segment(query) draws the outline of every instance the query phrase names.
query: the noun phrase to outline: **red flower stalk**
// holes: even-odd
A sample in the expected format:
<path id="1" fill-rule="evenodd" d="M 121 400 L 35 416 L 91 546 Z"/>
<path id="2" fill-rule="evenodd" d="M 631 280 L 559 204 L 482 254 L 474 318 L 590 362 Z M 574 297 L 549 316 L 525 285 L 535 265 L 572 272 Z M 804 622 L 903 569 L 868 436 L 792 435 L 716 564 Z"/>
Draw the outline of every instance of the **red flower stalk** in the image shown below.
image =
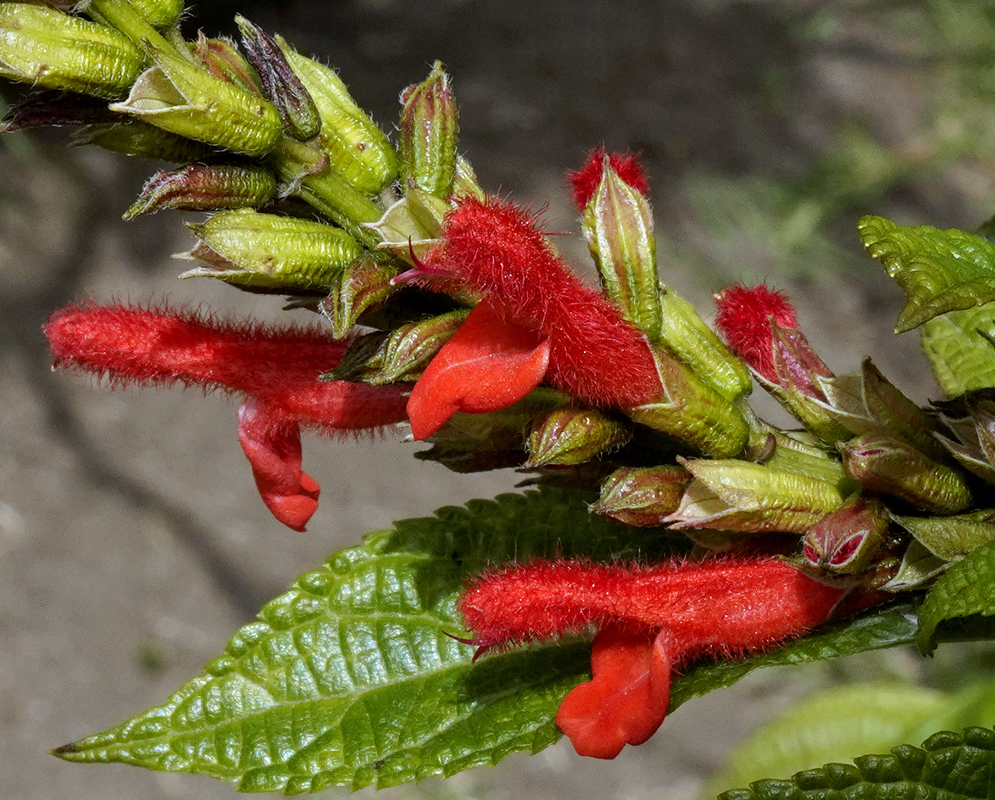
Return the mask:
<path id="1" fill-rule="evenodd" d="M 490 304 L 490 313 L 501 318 L 508 337 L 523 341 L 531 336 L 536 345 L 547 340 L 549 353 L 545 379 L 580 400 L 598 405 L 629 407 L 655 400 L 663 391 L 652 354 L 644 335 L 628 322 L 603 295 L 582 283 L 550 246 L 533 218 L 516 206 L 493 199 L 482 201 L 468 196 L 445 217 L 440 244 L 431 250 L 411 277 L 444 283 L 458 282 L 482 294 Z M 492 366 L 498 383 L 504 366 L 497 361 Z M 515 327 L 525 330 L 521 334 L 512 333 Z M 480 362 L 481 371 L 488 369 L 486 362 Z M 440 351 L 441 358 L 451 342 Z"/>
<path id="2" fill-rule="evenodd" d="M 568 172 L 568 179 L 571 184 L 575 203 L 579 211 L 583 212 L 595 194 L 601 181 L 607 157 L 609 167 L 628 185 L 645 196 L 648 195 L 648 186 L 645 174 L 636 154 L 630 152 L 620 153 L 614 152 L 607 154 L 603 147 L 598 147 L 589 153 L 584 165 L 580 170 Z"/>
<path id="3" fill-rule="evenodd" d="M 750 288 L 737 284 L 715 296 L 718 312 L 715 322 L 733 352 L 761 375 L 771 382 L 777 382 L 773 361 L 772 320 L 782 329 L 797 329 L 796 312 L 783 292 L 771 290 L 764 284 Z"/>
<path id="4" fill-rule="evenodd" d="M 107 377 L 115 384 L 167 385 L 177 383 L 236 394 L 249 399 L 240 410 L 239 437 L 253 470 L 261 496 L 279 520 L 301 531 L 317 505 L 318 485 L 301 470 L 299 425 L 304 424 L 326 432 L 376 428 L 405 419 L 403 387 L 318 381 L 318 376 L 337 365 L 349 343 L 333 341 L 317 329 L 274 328 L 254 323 L 236 323 L 205 318 L 194 313 L 113 305 L 103 306 L 71 305 L 51 315 L 44 328 L 58 367 L 72 367 Z"/>
<path id="5" fill-rule="evenodd" d="M 737 657 L 764 650 L 807 631 L 826 621 L 846 591 L 818 583 L 775 556 L 741 556 L 698 562 L 675 560 L 652 566 L 603 565 L 574 561 L 538 562 L 506 568 L 474 580 L 460 600 L 460 608 L 480 655 L 488 649 L 523 642 L 544 640 L 597 627 L 592 654 L 592 681 L 578 685 L 565 697 L 556 721 L 581 755 L 613 759 L 626 744 L 641 744 L 660 726 L 668 710 L 671 673 L 700 655 Z"/>

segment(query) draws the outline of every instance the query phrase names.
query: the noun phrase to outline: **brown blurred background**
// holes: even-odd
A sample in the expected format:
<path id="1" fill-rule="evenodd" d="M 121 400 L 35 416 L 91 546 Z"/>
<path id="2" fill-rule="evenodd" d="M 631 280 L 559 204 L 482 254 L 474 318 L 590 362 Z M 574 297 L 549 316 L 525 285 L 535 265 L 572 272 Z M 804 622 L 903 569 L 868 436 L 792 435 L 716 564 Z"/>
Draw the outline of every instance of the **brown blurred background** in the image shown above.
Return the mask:
<path id="1" fill-rule="evenodd" d="M 874 212 L 906 222 L 973 228 L 991 215 L 995 163 L 991 148 L 995 14 L 991 3 L 815 2 L 451 0 L 257 1 L 194 7 L 187 28 L 231 34 L 236 11 L 338 67 L 360 103 L 391 131 L 401 88 L 424 77 L 435 58 L 448 66 L 461 107 L 461 147 L 486 187 L 545 208 L 550 230 L 577 230 L 562 176 L 594 145 L 641 150 L 651 177 L 664 277 L 710 313 L 709 293 L 734 280 L 767 279 L 796 297 L 808 336 L 837 372 L 854 371 L 865 353 L 917 401 L 936 393 L 913 335 L 891 336 L 900 295 L 860 251 L 853 229 L 859 214 Z M 223 399 L 183 390 L 106 392 L 84 378 L 52 373 L 39 329 L 47 314 L 74 298 L 162 300 L 269 318 L 280 316 L 277 299 L 243 295 L 220 284 L 175 281 L 182 268 L 168 257 L 192 243 L 175 213 L 124 224 L 119 217 L 156 166 L 93 150 L 66 150 L 63 131 L 0 140 L 0 521 L 0 797 L 24 800 L 231 798 L 232 788 L 201 777 L 155 774 L 123 766 L 90 767 L 60 763 L 44 750 L 105 728 L 159 702 L 221 650 L 231 633 L 264 602 L 334 550 L 398 519 L 513 488 L 515 473 L 463 477 L 415 460 L 399 436 L 375 443 L 305 439 L 305 467 L 323 486 L 321 507 L 304 536 L 282 529 L 263 508 L 235 437 L 235 408 Z M 396 797 L 691 798 L 738 737 L 822 678 L 802 670 L 761 676 L 682 708 L 651 742 L 607 764 L 577 758 L 565 742 L 534 758 L 517 756 L 492 769 L 389 791 Z M 556 243 L 581 263 L 583 246 L 574 235 Z"/>

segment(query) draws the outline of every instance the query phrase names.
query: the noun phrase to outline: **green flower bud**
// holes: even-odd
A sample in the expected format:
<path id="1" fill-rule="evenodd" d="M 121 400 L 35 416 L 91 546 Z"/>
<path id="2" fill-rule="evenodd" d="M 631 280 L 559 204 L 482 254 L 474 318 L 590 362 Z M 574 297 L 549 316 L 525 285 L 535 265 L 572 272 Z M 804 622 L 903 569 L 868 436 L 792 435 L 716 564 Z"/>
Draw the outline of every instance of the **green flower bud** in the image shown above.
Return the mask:
<path id="1" fill-rule="evenodd" d="M 583 212 L 583 229 L 592 256 L 598 268 L 606 294 L 617 304 L 625 317 L 646 333 L 652 343 L 659 339 L 662 320 L 659 278 L 656 264 L 653 214 L 644 195 L 621 179 L 609 163 L 609 157 L 604 155 L 601 182 Z"/>
<path id="2" fill-rule="evenodd" d="M 279 110 L 287 134 L 300 141 L 311 139 L 318 134 L 321 128 L 321 120 L 313 100 L 305 87 L 291 68 L 275 39 L 260 28 L 238 14 L 235 19 L 242 34 L 243 44 L 250 60 L 261 78 L 265 95 Z"/>
<path id="3" fill-rule="evenodd" d="M 688 487 L 677 510 L 665 520 L 677 529 L 711 529 L 746 532 L 783 532 L 804 533 L 818 521 L 841 505 L 844 499 L 838 487 L 826 481 L 735 459 L 715 459 L 693 460 L 678 459 L 696 478 Z"/>
<path id="4" fill-rule="evenodd" d="M 846 474 L 836 454 L 815 443 L 811 434 L 804 431 L 785 432 L 776 430 L 768 430 L 763 448 L 756 450 L 751 449 L 747 454 L 749 459 L 768 467 L 811 477 L 834 484 L 842 491 L 849 493 L 855 491 L 858 487 Z"/>
<path id="5" fill-rule="evenodd" d="M 937 462 L 903 440 L 885 433 L 871 433 L 838 444 L 846 471 L 852 478 L 869 490 L 899 499 L 918 509 L 935 514 L 955 514 L 968 508 L 972 502 L 972 495 L 966 477 L 959 471 Z"/>
<path id="6" fill-rule="evenodd" d="M 383 133 L 355 102 L 336 73 L 319 62 L 300 54 L 278 36 L 275 38 L 287 61 L 313 100 L 321 121 L 321 131 L 319 137 L 323 151 L 327 155 L 331 170 L 357 191 L 367 194 L 376 194 L 388 183 L 396 178 L 398 170 L 396 153 Z"/>
<path id="7" fill-rule="evenodd" d="M 425 82 L 408 87 L 401 95 L 402 109 L 400 120 L 398 153 L 405 187 L 411 187 L 443 200 L 448 198 L 452 192 L 455 169 L 458 131 L 458 114 L 455 101 L 449 87 L 449 76 L 443 71 L 441 62 L 437 61 Z"/>
<path id="8" fill-rule="evenodd" d="M 158 28 L 164 28 L 177 22 L 184 8 L 184 0 L 128 0 L 140 15 L 152 26 Z"/>
<path id="9" fill-rule="evenodd" d="M 962 559 L 978 547 L 995 539 L 995 509 L 983 509 L 960 515 L 933 517 L 896 516 L 895 520 L 934 555 L 946 561 L 953 561 Z"/>
<path id="10" fill-rule="evenodd" d="M 946 460 L 948 455 L 933 434 L 938 430 L 937 422 L 910 400 L 885 378 L 869 359 L 865 359 L 860 375 L 846 376 L 821 379 L 819 385 L 825 396 L 825 408 L 832 417 L 855 435 L 879 431 L 904 439 L 921 451 L 938 460 Z"/>
<path id="11" fill-rule="evenodd" d="M 534 420 L 531 424 L 527 439 L 529 458 L 523 465 L 526 469 L 546 466 L 570 466 L 580 464 L 623 445 L 631 439 L 632 432 L 630 427 L 593 409 L 583 409 L 569 406 L 556 409 Z"/>
<path id="12" fill-rule="evenodd" d="M 55 9 L 19 2 L 0 3 L 0 76 L 14 81 L 30 83 L 38 87 L 70 91 L 107 98 L 120 97 L 132 84 L 138 75 L 145 57 L 126 36 L 105 26 L 69 15 Z"/>
<path id="13" fill-rule="evenodd" d="M 428 319 L 403 325 L 389 333 L 378 333 L 358 338 L 345 353 L 339 366 L 327 375 L 330 380 L 357 380 L 374 385 L 387 384 L 404 381 L 414 381 L 427 364 L 459 328 L 470 312 L 459 310 Z"/>
<path id="14" fill-rule="evenodd" d="M 664 393 L 658 401 L 629 409 L 625 413 L 636 422 L 668 434 L 706 454 L 718 458 L 727 458 L 738 454 L 744 449 L 749 437 L 749 426 L 739 409 L 704 383 L 684 364 L 669 354 L 657 350 L 655 355 Z"/>
<path id="15" fill-rule="evenodd" d="M 623 467 L 612 473 L 602 485 L 599 499 L 589 507 L 590 511 L 635 527 L 658 527 L 665 524 L 664 520 L 677 510 L 685 490 L 693 476 L 683 467 L 670 465 L 644 468 Z"/>
<path id="16" fill-rule="evenodd" d="M 249 209 L 218 212 L 204 223 L 188 225 L 201 240 L 193 250 L 176 257 L 202 260 L 207 265 L 184 272 L 180 277 L 215 277 L 233 285 L 284 292 L 292 292 L 323 290 L 332 284 L 335 277 L 362 254 L 362 247 L 348 233 L 329 225 L 302 219 L 262 213 Z"/>
<path id="17" fill-rule="evenodd" d="M 689 366 L 698 377 L 725 398 L 734 401 L 752 392 L 752 378 L 748 367 L 730 351 L 715 333 L 701 318 L 692 305 L 671 288 L 663 286 L 660 295 L 661 322 L 658 339 L 683 362 Z"/>
<path id="18" fill-rule="evenodd" d="M 132 43 L 140 47 L 148 44 L 158 48 L 174 49 L 172 45 L 156 29 L 150 19 L 143 11 L 149 12 L 152 17 L 162 18 L 167 12 L 157 11 L 149 7 L 156 5 L 156 0 L 88 0 L 79 4 L 88 16 L 105 26 L 116 29 L 130 39 Z M 167 4 L 173 0 L 166 0 Z"/>
<path id="19" fill-rule="evenodd" d="M 263 87 L 252 66 L 241 53 L 234 42 L 226 38 L 206 38 L 201 31 L 193 48 L 194 60 L 214 77 L 243 89 L 254 95 L 263 96 Z"/>
<path id="20" fill-rule="evenodd" d="M 112 110 L 133 116 L 171 132 L 232 151 L 253 156 L 263 155 L 272 149 L 280 136 L 281 126 L 278 112 L 270 103 L 233 84 L 219 79 L 170 50 L 147 45 L 156 65 L 139 76 L 126 100 L 112 105 Z"/>
<path id="21" fill-rule="evenodd" d="M 192 211 L 209 211 L 262 206 L 272 201 L 276 196 L 277 186 L 275 177 L 265 168 L 251 165 L 192 164 L 178 170 L 158 172 L 146 183 L 140 196 L 124 214 L 123 219 L 129 220 L 167 208 Z"/>
<path id="22" fill-rule="evenodd" d="M 73 133 L 70 138 L 70 144 L 74 146 L 95 145 L 111 151 L 142 158 L 181 163 L 202 161 L 218 156 L 218 151 L 203 143 L 192 140 L 137 120 L 128 120 L 116 123 L 88 125 Z"/>
<path id="23" fill-rule="evenodd" d="M 878 555 L 889 528 L 890 518 L 886 508 L 879 500 L 860 494 L 854 494 L 844 504 L 820 520 L 805 533 L 802 542 L 802 554 L 808 565 L 818 570 L 840 574 L 854 574 L 867 569 Z"/>
<path id="24" fill-rule="evenodd" d="M 390 282 L 399 272 L 397 267 L 366 255 L 352 263 L 336 276 L 329 288 L 329 295 L 319 303 L 319 311 L 330 320 L 334 339 L 341 339 L 347 336 L 363 314 L 382 305 L 399 287 Z"/>

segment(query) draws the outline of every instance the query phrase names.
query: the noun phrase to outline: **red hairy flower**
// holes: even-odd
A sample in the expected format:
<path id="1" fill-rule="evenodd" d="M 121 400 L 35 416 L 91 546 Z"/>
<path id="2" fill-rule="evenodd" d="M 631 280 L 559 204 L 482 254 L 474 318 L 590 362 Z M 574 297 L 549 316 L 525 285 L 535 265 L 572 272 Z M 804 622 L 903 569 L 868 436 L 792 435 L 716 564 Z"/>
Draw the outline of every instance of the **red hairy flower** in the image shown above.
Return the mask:
<path id="1" fill-rule="evenodd" d="M 737 284 L 716 295 L 717 315 L 716 326 L 722 333 L 733 352 L 760 374 L 772 382 L 776 382 L 773 358 L 774 347 L 771 324 L 772 319 L 780 328 L 793 330 L 797 328 L 796 312 L 783 292 L 772 290 L 763 284 L 750 288 Z"/>
<path id="2" fill-rule="evenodd" d="M 553 385 L 588 403 L 620 407 L 636 406 L 658 398 L 662 388 L 651 350 L 643 334 L 625 320 L 603 295 L 584 284 L 552 249 L 532 217 L 516 206 L 493 199 L 466 198 L 445 217 L 440 244 L 430 251 L 418 271 L 430 279 L 456 280 L 484 295 L 494 312 L 508 322 L 534 331 L 539 340 L 548 339 L 549 359 L 545 377 Z"/>
<path id="3" fill-rule="evenodd" d="M 628 185 L 644 195 L 648 195 L 648 186 L 645 174 L 636 154 L 630 152 L 606 154 L 604 147 L 598 147 L 589 153 L 584 165 L 580 170 L 568 172 L 568 179 L 571 184 L 575 203 L 579 211 L 583 212 L 595 194 L 601 181 L 607 157 L 609 167 Z"/>
<path id="4" fill-rule="evenodd" d="M 543 561 L 513 566 L 482 576 L 471 583 L 460 600 L 460 609 L 480 651 L 522 642 L 544 640 L 597 627 L 592 658 L 592 681 L 578 685 L 565 697 L 556 720 L 579 754 L 612 759 L 626 745 L 644 742 L 667 716 L 671 673 L 690 660 L 701 655 L 735 657 L 761 651 L 801 634 L 826 621 L 845 592 L 816 582 L 775 556 L 739 556 L 699 562 L 676 560 L 656 565 L 604 565 L 572 561 Z"/>
<path id="5" fill-rule="evenodd" d="M 241 395 L 249 399 L 240 412 L 239 439 L 252 466 L 260 494 L 276 517 L 289 526 L 301 531 L 317 504 L 318 485 L 301 470 L 299 425 L 304 424 L 326 432 L 382 427 L 405 419 L 403 387 L 318 381 L 319 375 L 337 366 L 349 342 L 335 342 L 318 329 L 282 328 L 210 319 L 188 312 L 117 305 L 101 306 L 70 305 L 50 316 L 44 328 L 58 367 L 72 367 L 107 377 L 116 384 L 167 385 L 177 383 Z"/>

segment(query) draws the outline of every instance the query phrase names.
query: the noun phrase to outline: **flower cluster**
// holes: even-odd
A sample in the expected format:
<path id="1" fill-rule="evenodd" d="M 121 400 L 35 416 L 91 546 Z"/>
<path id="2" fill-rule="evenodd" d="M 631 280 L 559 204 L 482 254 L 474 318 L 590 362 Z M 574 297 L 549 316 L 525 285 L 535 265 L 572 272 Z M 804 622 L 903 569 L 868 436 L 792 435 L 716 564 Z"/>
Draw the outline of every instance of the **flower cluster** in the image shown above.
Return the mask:
<path id="1" fill-rule="evenodd" d="M 242 45 L 223 39 L 181 42 L 175 4 L 89 0 L 86 19 L 46 4 L 0 3 L 0 74 L 40 88 L 9 112 L 3 130 L 54 124 L 77 126 L 76 141 L 183 165 L 155 174 L 125 216 L 131 218 L 169 208 L 211 214 L 190 227 L 198 242 L 184 257 L 199 263 L 182 277 L 209 277 L 249 291 L 285 295 L 315 318 L 307 327 L 266 327 L 157 306 L 80 303 L 56 312 L 44 327 L 57 365 L 108 377 L 114 384 L 191 385 L 238 397 L 238 437 L 265 505 L 286 526 L 302 531 L 318 505 L 319 485 L 302 468 L 301 427 L 334 434 L 409 424 L 414 439 L 432 445 L 418 455 L 460 470 L 514 466 L 530 471 L 533 479 L 600 491 L 590 510 L 626 525 L 683 534 L 697 546 L 694 559 L 631 565 L 562 560 L 506 565 L 470 582 L 459 605 L 472 642 L 484 650 L 593 631 L 592 678 L 566 695 L 556 721 L 582 754 L 608 758 L 650 736 L 666 715 L 672 672 L 698 657 L 736 658 L 799 636 L 833 617 L 924 586 L 954 557 L 919 533 L 924 516 L 968 517 L 995 481 L 991 402 L 971 396 L 946 415 L 916 406 L 866 361 L 859 375 L 836 376 L 809 344 L 785 295 L 765 287 L 731 287 L 717 296 L 716 331 L 659 276 L 647 179 L 636 156 L 595 150 L 569 179 L 600 287 L 587 285 L 555 250 L 535 213 L 484 192 L 457 147 L 458 115 L 450 79 L 438 63 L 424 81 L 402 92 L 397 147 L 358 106 L 333 71 L 241 18 Z M 746 401 L 755 379 L 795 416 L 805 431 L 782 431 L 757 418 Z M 922 546 L 941 563 L 932 573 L 921 570 Z"/>

